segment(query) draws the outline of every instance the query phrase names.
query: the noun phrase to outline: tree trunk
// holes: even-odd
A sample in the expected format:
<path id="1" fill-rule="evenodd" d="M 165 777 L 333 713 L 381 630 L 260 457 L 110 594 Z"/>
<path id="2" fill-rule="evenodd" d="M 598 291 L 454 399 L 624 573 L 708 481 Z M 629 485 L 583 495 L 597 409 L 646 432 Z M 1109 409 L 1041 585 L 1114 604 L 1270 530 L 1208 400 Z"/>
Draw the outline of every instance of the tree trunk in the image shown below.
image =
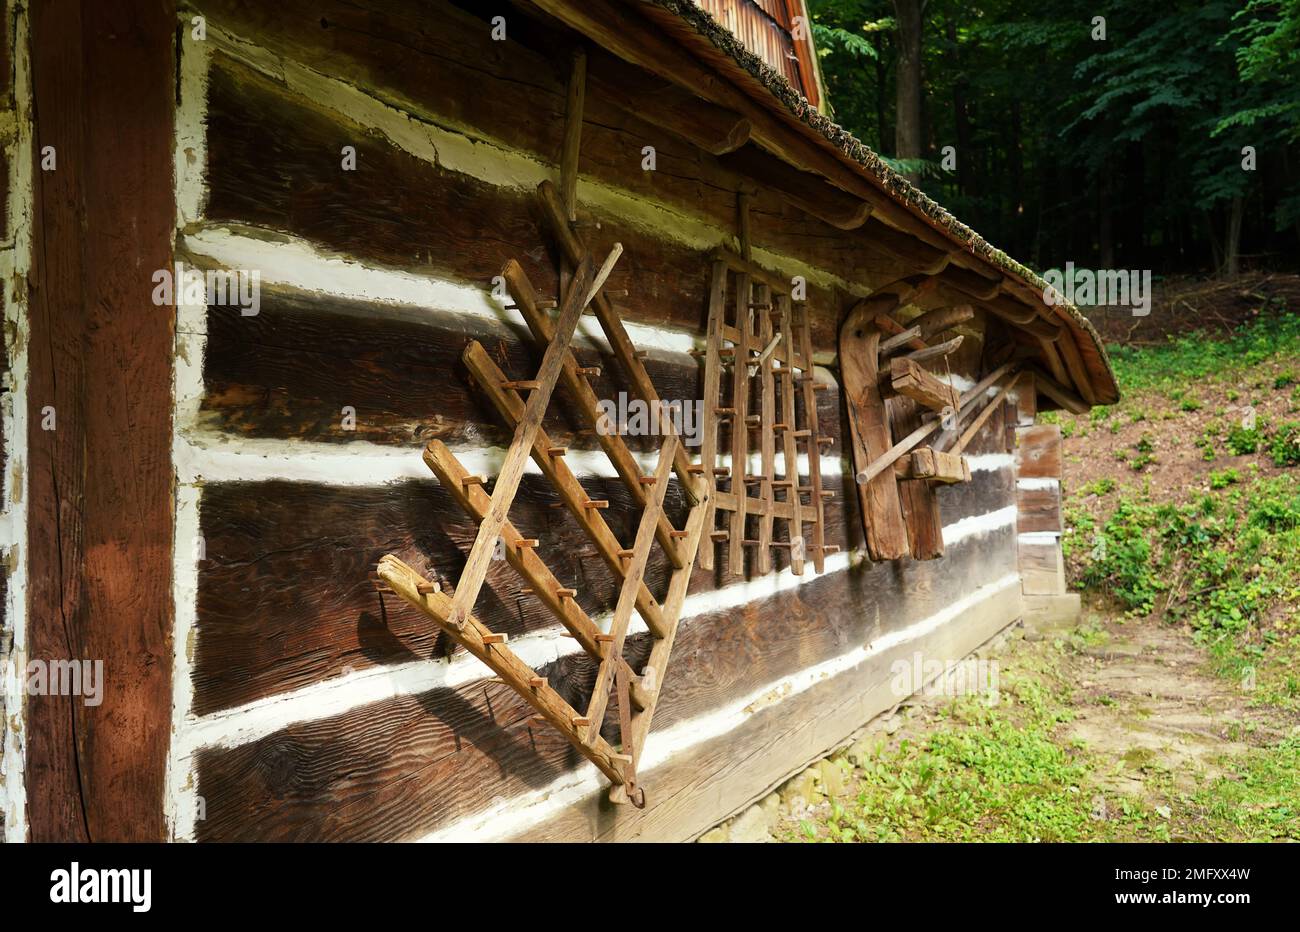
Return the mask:
<path id="1" fill-rule="evenodd" d="M 1232 199 L 1229 211 L 1225 249 L 1224 271 L 1228 277 L 1236 276 L 1240 270 L 1240 241 L 1244 209 L 1244 197 L 1238 196 Z"/>
<path id="2" fill-rule="evenodd" d="M 946 22 L 946 32 L 950 47 L 950 57 L 953 74 L 953 105 L 957 158 L 957 190 L 960 195 L 971 196 L 975 194 L 971 169 L 972 163 L 971 134 L 968 105 L 968 82 L 961 71 L 956 20 L 950 17 Z"/>
<path id="3" fill-rule="evenodd" d="M 927 0 L 893 0 L 896 14 L 898 54 L 896 73 L 897 97 L 897 119 L 895 137 L 895 158 L 902 160 L 918 160 L 922 154 L 921 87 L 921 60 L 923 13 Z M 914 183 L 919 181 L 919 173 L 906 173 L 906 177 Z"/>
<path id="4" fill-rule="evenodd" d="M 1099 266 L 1104 269 L 1114 268 L 1113 207 L 1113 181 L 1109 155 L 1105 157 L 1101 167 L 1098 181 L 1099 185 L 1098 212 Z"/>
<path id="5" fill-rule="evenodd" d="M 884 152 L 888 144 L 889 134 L 887 128 L 886 114 L 887 110 L 886 101 L 887 73 L 885 61 L 885 51 L 882 31 L 875 31 L 873 35 L 873 41 L 876 52 L 875 60 L 876 76 L 876 92 L 875 96 L 877 127 L 877 139 L 880 151 Z"/>

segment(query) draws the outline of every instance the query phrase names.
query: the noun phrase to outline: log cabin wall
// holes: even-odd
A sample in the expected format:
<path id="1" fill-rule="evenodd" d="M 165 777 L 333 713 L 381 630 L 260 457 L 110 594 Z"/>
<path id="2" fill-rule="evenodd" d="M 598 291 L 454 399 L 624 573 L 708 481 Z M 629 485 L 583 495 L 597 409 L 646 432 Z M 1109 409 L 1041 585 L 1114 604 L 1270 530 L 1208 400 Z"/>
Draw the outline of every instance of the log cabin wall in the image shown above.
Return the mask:
<path id="1" fill-rule="evenodd" d="M 973 482 L 940 489 L 945 559 L 872 565 L 864 560 L 834 363 L 838 322 L 853 300 L 907 272 L 896 261 L 769 194 L 707 154 L 589 90 L 582 134 L 579 222 L 596 256 L 620 241 L 626 250 L 610 286 L 628 290 L 619 308 L 663 398 L 700 398 L 700 363 L 712 249 L 737 245 L 736 190 L 752 191 L 752 259 L 782 277 L 805 276 L 818 362 L 820 431 L 836 441 L 824 463 L 828 541 L 840 546 L 821 573 L 730 576 L 724 547 L 715 571 L 696 570 L 642 768 L 649 806 L 610 808 L 597 773 L 471 656 L 448 652 L 425 619 L 370 582 L 377 559 L 390 551 L 431 578 L 454 581 L 476 530 L 421 463 L 420 448 L 437 437 L 474 471 L 493 476 L 510 436 L 471 385 L 459 357 L 468 340 L 479 339 L 509 372 L 532 372 L 540 360 L 518 317 L 489 295 L 493 278 L 513 256 L 542 291 L 556 294 L 556 258 L 535 203 L 536 184 L 558 178 L 569 50 L 551 46 L 547 27 L 509 6 L 504 42 L 491 39 L 493 10 L 394 0 L 366 12 L 340 0 L 207 0 L 180 11 L 176 155 L 177 259 L 189 268 L 257 271 L 261 280 L 258 312 L 180 302 L 175 367 L 174 699 L 165 810 L 176 840 L 688 839 L 752 800 L 899 698 L 889 694 L 889 664 L 917 652 L 957 659 L 1020 615 L 1015 476 L 1004 410 L 996 413 L 970 447 Z M 595 668 L 501 563 L 490 572 L 479 615 L 573 703 L 589 692 Z M 609 616 L 618 586 L 536 473 L 526 475 L 510 517 L 594 617 Z M 545 425 L 625 541 L 639 516 L 593 439 L 579 432 L 560 392 Z M 599 397 L 626 389 L 596 328 L 583 324 L 576 344 L 583 365 L 600 365 Z M 965 390 L 981 375 L 985 319 L 977 312 L 949 378 Z M 656 563 L 645 578 L 661 596 L 668 567 Z M 642 170 L 644 146 L 655 147 L 657 170 Z M 667 507 L 680 516 L 684 496 L 671 487 Z"/>
<path id="2" fill-rule="evenodd" d="M 0 840 L 21 842 L 27 838 L 26 797 L 24 780 L 25 704 L 22 673 L 27 663 L 26 599 L 28 567 L 26 542 L 28 315 L 25 283 L 30 264 L 32 136 L 27 14 L 25 8 L 6 2 L 0 20 L 0 283 L 5 335 L 0 353 L 0 467 L 3 497 L 0 503 L 0 701 Z"/>

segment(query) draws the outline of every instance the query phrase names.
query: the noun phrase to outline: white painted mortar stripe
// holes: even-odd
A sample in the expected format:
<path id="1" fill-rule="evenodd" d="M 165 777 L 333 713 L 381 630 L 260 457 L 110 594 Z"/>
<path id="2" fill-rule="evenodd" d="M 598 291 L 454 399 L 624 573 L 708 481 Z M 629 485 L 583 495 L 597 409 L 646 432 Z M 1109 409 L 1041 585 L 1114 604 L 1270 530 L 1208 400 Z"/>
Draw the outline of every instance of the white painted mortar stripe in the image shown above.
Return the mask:
<path id="1" fill-rule="evenodd" d="M 718 709 L 653 734 L 654 741 L 648 742 L 641 769 L 643 775 L 696 747 L 734 730 L 753 715 L 752 706 L 761 705 L 763 712 L 782 703 L 820 683 L 851 670 L 872 657 L 927 636 L 979 604 L 1020 583 L 1019 574 L 1010 574 L 973 592 L 938 613 L 853 650 L 761 688 Z M 590 768 L 584 767 L 561 777 L 545 787 L 500 801 L 476 813 L 418 839 L 424 842 L 489 841 L 511 838 L 603 788 L 603 779 Z"/>
<path id="2" fill-rule="evenodd" d="M 1049 490 L 1059 489 L 1061 480 L 1053 478 L 1017 478 L 1017 488 L 1026 491 Z"/>
<path id="3" fill-rule="evenodd" d="M 397 695 L 407 695 L 474 682 L 486 677 L 484 667 L 470 655 L 457 654 L 454 658 L 413 662 L 350 673 L 186 722 L 184 746 L 179 753 L 185 757 L 204 746 L 233 747 L 264 737 L 296 723 L 321 719 Z M 688 596 L 683 605 L 682 620 L 731 609 L 787 591 L 863 562 L 858 552 L 827 556 L 825 573 L 795 576 L 790 569 Z M 511 648 L 534 668 L 581 650 L 558 624 L 510 641 Z M 951 538 L 945 528 L 945 543 L 953 545 L 1006 526 L 1014 520 L 1014 509 L 1005 509 L 955 523 Z M 646 630 L 642 619 L 635 615 L 630 629 L 635 633 Z M 594 619 L 603 629 L 609 625 L 608 614 Z"/>
<path id="4" fill-rule="evenodd" d="M 1045 531 L 1037 532 L 1023 532 L 1018 535 L 1018 542 L 1026 544 L 1043 544 L 1056 545 L 1059 541 L 1061 534 L 1057 532 Z"/>

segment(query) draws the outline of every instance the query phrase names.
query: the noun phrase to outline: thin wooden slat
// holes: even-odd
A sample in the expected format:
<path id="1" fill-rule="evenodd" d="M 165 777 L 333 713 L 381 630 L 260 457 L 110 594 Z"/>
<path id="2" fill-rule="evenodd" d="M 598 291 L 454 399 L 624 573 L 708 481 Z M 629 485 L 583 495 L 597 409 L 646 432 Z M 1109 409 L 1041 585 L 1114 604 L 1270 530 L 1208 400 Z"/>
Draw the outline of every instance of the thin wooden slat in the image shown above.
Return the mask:
<path id="1" fill-rule="evenodd" d="M 808 309 L 806 304 L 801 304 L 798 309 L 796 326 L 799 350 L 805 360 L 802 383 L 804 395 L 805 426 L 811 432 L 807 446 L 811 489 L 812 493 L 811 504 L 815 511 L 813 534 L 813 560 L 816 572 L 823 573 L 826 549 L 824 513 L 824 503 L 820 465 L 820 453 L 816 396 L 814 381 L 813 353 Z"/>
<path id="2" fill-rule="evenodd" d="M 746 490 L 744 481 L 748 468 L 748 432 L 746 426 L 749 398 L 749 380 L 748 369 L 749 347 L 752 330 L 752 314 L 750 308 L 753 290 L 748 273 L 737 273 L 734 299 L 737 333 L 732 371 L 732 407 L 734 411 L 731 420 L 731 490 L 736 499 L 737 508 L 730 515 L 728 550 L 728 567 L 733 576 L 744 576 L 744 553 L 743 544 L 746 522 Z"/>
<path id="3" fill-rule="evenodd" d="M 587 493 L 562 458 L 551 456 L 550 451 L 554 445 L 544 430 L 538 430 L 533 442 L 532 457 L 546 478 L 556 487 L 566 508 L 588 534 L 609 567 L 621 579 L 624 567 L 618 553 L 622 546 L 597 509 L 586 508 Z M 482 387 L 485 394 L 507 422 L 516 424 L 523 415 L 524 407 L 517 394 L 499 389 L 500 371 L 480 344 L 472 341 L 465 354 L 466 365 Z M 666 630 L 660 608 L 646 586 L 642 585 L 638 593 L 637 608 L 652 632 L 658 633 Z"/>
<path id="4" fill-rule="evenodd" d="M 605 295 L 600 292 L 592 302 L 597 319 L 615 355 L 638 396 L 650 406 L 657 407 L 660 402 L 658 394 L 617 313 Z M 588 251 L 566 221 L 559 195 L 551 182 L 543 180 L 538 189 L 543 216 L 569 262 L 578 262 Z M 690 464 L 683 447 L 679 447 L 675 462 L 675 471 L 683 487 L 693 499 L 698 499 L 700 492 L 699 483 L 689 468 Z"/>
<path id="5" fill-rule="evenodd" d="M 558 597 L 561 584 L 531 546 L 520 546 L 526 541 L 508 519 L 501 528 L 505 558 L 530 586 L 539 599 L 570 632 L 588 653 L 595 657 L 600 657 L 600 646 L 596 639 L 599 629 L 573 599 Z M 491 499 L 479 486 L 463 484 L 467 472 L 442 441 L 435 440 L 428 445 L 423 456 L 425 462 L 460 506 L 480 523 L 490 512 Z"/>
<path id="6" fill-rule="evenodd" d="M 616 757 L 614 750 L 598 734 L 589 741 L 581 732 L 581 726 L 573 724 L 580 717 L 578 712 L 548 685 L 533 686 L 537 673 L 505 646 L 485 642 L 493 634 L 470 613 L 459 626 L 453 620 L 454 608 L 452 599 L 437 591 L 421 593 L 418 586 L 426 581 L 414 570 L 392 555 L 384 555 L 378 566 L 378 574 L 397 594 L 433 620 L 453 639 L 509 684 L 609 779 L 617 785 L 623 782 L 623 765 Z"/>
<path id="7" fill-rule="evenodd" d="M 530 392 L 522 414 L 515 427 L 514 437 L 494 486 L 491 508 L 480 524 L 479 532 L 468 556 L 453 598 L 451 622 L 459 627 L 464 622 L 477 599 L 500 534 L 536 438 L 541 431 L 541 422 L 566 359 L 575 329 L 585 306 L 585 297 L 592 280 L 591 259 L 584 258 L 577 267 L 555 326 L 554 338 L 548 347 L 537 375 L 538 388 Z M 507 380 L 498 377 L 496 384 L 501 387 Z"/>
<path id="8" fill-rule="evenodd" d="M 779 326 L 784 339 L 778 353 L 782 363 L 780 370 L 781 419 L 786 428 L 782 432 L 782 445 L 785 468 L 783 477 L 789 481 L 787 500 L 792 505 L 787 527 L 791 546 L 790 564 L 793 575 L 802 575 L 804 568 L 804 544 L 800 503 L 798 453 L 794 433 L 797 412 L 793 363 L 795 338 L 792 322 L 790 299 L 788 295 L 778 295 L 775 299 L 779 314 Z"/>
<path id="9" fill-rule="evenodd" d="M 604 648 L 587 714 L 591 722 L 588 733 L 588 739 L 596 737 L 603 721 L 617 664 L 622 661 L 624 644 L 636 597 L 637 590 L 642 583 L 651 548 L 654 542 L 654 532 L 660 515 L 679 440 L 675 433 L 670 433 L 662 447 L 654 475 L 655 479 L 654 492 L 647 502 L 643 512 L 610 627 L 611 639 L 604 644 Z"/>
<path id="10" fill-rule="evenodd" d="M 601 429 L 601 413 L 598 399 L 575 356 L 570 350 L 564 357 L 561 379 L 573 399 L 584 422 L 594 433 L 599 444 L 608 457 L 638 505 L 644 506 L 647 497 L 639 482 L 642 477 L 639 463 L 616 430 Z M 544 350 L 554 341 L 555 329 L 549 317 L 542 308 L 535 289 L 519 263 L 512 259 L 507 262 L 502 274 L 521 314 L 524 318 L 539 348 Z M 680 547 L 672 535 L 672 527 L 666 517 L 661 517 L 657 530 L 659 542 L 675 567 L 681 565 Z"/>
<path id="11" fill-rule="evenodd" d="M 568 89 L 563 147 L 561 157 L 561 186 L 562 198 L 569 220 L 576 221 L 576 196 L 586 85 L 587 58 L 584 50 L 578 48 L 573 54 Z"/>
<path id="12" fill-rule="evenodd" d="M 773 426 L 775 422 L 775 383 L 772 362 L 770 358 L 759 358 L 759 382 L 760 404 L 758 429 L 759 437 L 761 481 L 759 489 L 759 498 L 771 504 L 773 498 L 775 439 Z M 759 518 L 758 572 L 765 575 L 772 570 L 771 549 L 773 526 L 773 518 L 770 510 Z M 773 338 L 772 314 L 765 309 L 757 312 L 761 323 L 758 330 L 759 344 L 766 350 Z M 770 306 L 772 299 L 771 287 L 760 284 L 757 289 L 757 304 Z"/>
<path id="13" fill-rule="evenodd" d="M 717 404 L 721 388 L 721 332 L 725 317 L 727 268 L 723 262 L 714 260 L 713 267 L 706 335 L 705 366 L 703 395 L 701 461 L 707 484 L 712 487 L 712 470 L 717 466 L 718 417 Z M 711 543 L 699 550 L 699 563 L 702 568 L 712 570 L 714 565 L 714 548 Z M 708 499 L 704 526 L 711 530 L 715 527 L 716 494 Z"/>

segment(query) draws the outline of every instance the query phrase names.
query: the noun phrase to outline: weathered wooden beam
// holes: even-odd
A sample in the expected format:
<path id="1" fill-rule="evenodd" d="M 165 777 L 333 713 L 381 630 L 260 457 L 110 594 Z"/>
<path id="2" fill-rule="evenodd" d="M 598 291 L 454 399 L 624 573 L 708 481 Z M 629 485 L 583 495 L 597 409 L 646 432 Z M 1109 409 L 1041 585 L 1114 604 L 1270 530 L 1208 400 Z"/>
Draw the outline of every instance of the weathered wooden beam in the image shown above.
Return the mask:
<path id="1" fill-rule="evenodd" d="M 866 319 L 866 310 L 859 309 L 848 316 L 840 329 L 839 358 L 842 382 L 851 433 L 853 461 L 860 477 L 877 461 L 889 452 L 890 436 L 884 400 L 879 391 L 878 349 L 880 341 L 879 318 Z M 908 552 L 908 541 L 894 472 L 881 472 L 870 480 L 860 480 L 859 491 L 861 511 L 868 551 L 872 559 L 878 562 L 900 558 Z"/>
<path id="2" fill-rule="evenodd" d="M 1086 413 L 1090 406 L 1086 401 L 1057 381 L 1039 368 L 1031 366 L 1030 371 L 1034 373 L 1037 390 L 1050 398 L 1063 408 L 1073 413 L 1078 414 Z"/>
<path id="3" fill-rule="evenodd" d="M 910 477 L 944 483 L 955 483 L 971 480 L 971 472 L 968 460 L 962 454 L 935 450 L 929 446 L 913 450 L 910 459 L 911 464 Z"/>
<path id="4" fill-rule="evenodd" d="M 954 446 L 953 452 L 960 454 L 1001 404 L 1016 384 L 1019 378 L 1018 374 L 1007 380 L 993 400 L 986 404 L 973 421 L 967 426 Z"/>
<path id="5" fill-rule="evenodd" d="M 924 423 L 902 440 L 897 442 L 882 455 L 874 460 L 865 468 L 857 467 L 855 480 L 860 487 L 867 485 L 878 476 L 892 469 L 897 460 L 908 453 L 920 443 L 937 431 L 943 426 L 944 419 L 936 417 Z M 976 400 L 982 397 L 985 391 L 1013 369 L 1014 363 L 1007 363 L 988 375 L 970 390 L 962 395 L 959 417 L 967 414 Z"/>
<path id="6" fill-rule="evenodd" d="M 592 53 L 588 69 L 589 85 L 593 91 L 634 116 L 685 139 L 704 151 L 716 156 L 732 152 L 744 146 L 753 133 L 751 121 L 733 110 L 714 104 L 667 81 L 659 81 L 652 87 L 646 87 L 647 75 L 609 55 Z"/>
<path id="7" fill-rule="evenodd" d="M 920 338 L 927 341 L 936 335 L 972 319 L 974 315 L 974 310 L 968 303 L 949 307 L 938 308 L 925 312 L 908 323 L 920 329 Z"/>
<path id="8" fill-rule="evenodd" d="M 894 391 L 910 398 L 933 411 L 940 412 L 949 407 L 956 408 L 960 402 L 960 397 L 958 392 L 919 365 L 916 361 L 908 358 L 895 358 L 890 360 L 889 375 L 890 384 Z"/>
<path id="9" fill-rule="evenodd" d="M 854 230 L 860 228 L 872 213 L 870 204 L 832 185 L 821 176 L 800 170 L 751 144 L 720 158 L 719 162 L 726 168 L 750 179 L 783 198 L 801 210 L 841 230 Z"/>
<path id="10" fill-rule="evenodd" d="M 908 353 L 904 358 L 919 362 L 933 358 L 945 356 L 954 352 L 960 347 L 964 340 L 963 336 L 959 335 L 947 341 Z"/>
<path id="11" fill-rule="evenodd" d="M 562 199 L 570 222 L 576 221 L 576 195 L 586 87 L 587 57 L 585 51 L 579 47 L 573 53 L 567 93 L 565 127 L 561 157 L 560 185 Z"/>

